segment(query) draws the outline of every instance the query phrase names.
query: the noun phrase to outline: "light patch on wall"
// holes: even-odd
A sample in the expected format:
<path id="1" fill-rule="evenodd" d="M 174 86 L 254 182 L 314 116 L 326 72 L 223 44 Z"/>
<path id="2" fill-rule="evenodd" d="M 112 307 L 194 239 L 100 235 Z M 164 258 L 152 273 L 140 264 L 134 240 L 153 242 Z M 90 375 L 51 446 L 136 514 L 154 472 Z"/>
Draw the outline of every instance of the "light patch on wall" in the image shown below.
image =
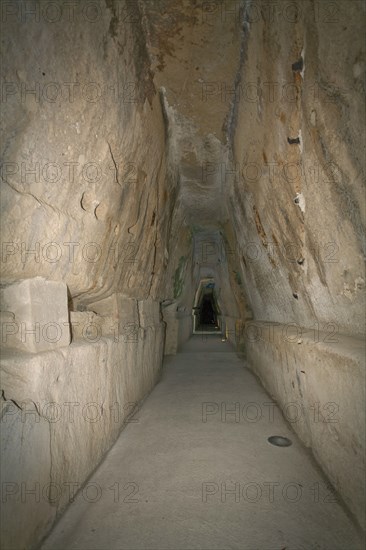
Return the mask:
<path id="1" fill-rule="evenodd" d="M 297 193 L 295 199 L 294 198 L 295 205 L 296 203 L 304 214 L 305 211 L 305 199 L 302 193 Z"/>
<path id="2" fill-rule="evenodd" d="M 303 61 L 303 66 L 301 71 L 300 74 L 302 78 L 303 79 L 304 79 L 305 69 L 305 46 L 304 46 L 301 53 L 301 57 Z"/>
<path id="3" fill-rule="evenodd" d="M 299 146 L 300 152 L 302 155 L 303 151 L 303 142 L 301 129 L 300 128 L 298 135 L 300 141 Z"/>

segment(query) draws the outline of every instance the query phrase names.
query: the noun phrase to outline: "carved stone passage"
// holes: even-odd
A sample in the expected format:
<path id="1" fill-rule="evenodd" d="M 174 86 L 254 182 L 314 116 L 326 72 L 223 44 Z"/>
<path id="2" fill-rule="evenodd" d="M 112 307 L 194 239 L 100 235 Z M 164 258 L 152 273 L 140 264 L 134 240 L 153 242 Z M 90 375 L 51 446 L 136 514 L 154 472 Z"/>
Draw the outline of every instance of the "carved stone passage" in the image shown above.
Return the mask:
<path id="1" fill-rule="evenodd" d="M 3 547 L 12 550 L 35 548 L 70 502 L 65 493 L 38 506 L 28 495 L 22 501 L 22 483 L 40 483 L 41 496 L 47 470 L 47 481 L 63 487 L 74 480 L 80 488 L 114 443 L 132 409 L 144 400 L 161 376 L 163 358 L 179 354 L 190 337 L 217 335 L 217 346 L 230 344 L 285 412 L 290 402 L 305 413 L 290 426 L 308 447 L 358 523 L 364 526 L 364 386 L 365 276 L 364 265 L 365 199 L 364 194 L 365 88 L 364 3 L 360 0 L 77 0 L 3 0 L 0 12 L 2 42 L 1 237 L 1 393 L 3 450 L 5 494 L 2 507 Z M 338 422 L 330 422 L 333 407 L 338 405 Z"/>

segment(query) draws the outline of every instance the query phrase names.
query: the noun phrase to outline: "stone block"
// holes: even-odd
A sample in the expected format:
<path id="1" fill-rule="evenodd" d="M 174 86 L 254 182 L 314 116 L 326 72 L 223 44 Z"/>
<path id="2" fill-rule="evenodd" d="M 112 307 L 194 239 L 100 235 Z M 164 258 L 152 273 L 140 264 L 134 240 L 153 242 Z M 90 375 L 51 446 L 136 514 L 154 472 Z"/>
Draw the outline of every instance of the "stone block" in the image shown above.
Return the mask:
<path id="1" fill-rule="evenodd" d="M 0 292 L 0 300 L 2 315 L 1 323 L 2 335 L 2 346 L 6 348 L 14 348 L 25 352 L 36 353 L 68 346 L 70 342 L 70 334 L 68 314 L 68 308 L 67 285 L 60 281 L 51 281 L 41 277 L 21 280 L 14 283 L 3 286 Z"/>
<path id="2" fill-rule="evenodd" d="M 111 320 L 109 324 L 113 324 L 113 331 L 110 331 L 109 334 L 116 333 L 123 334 L 127 331 L 134 330 L 139 326 L 139 313 L 137 300 L 120 293 L 113 293 L 112 295 L 97 302 L 94 302 L 88 305 L 88 309 L 97 314 L 105 317 Z"/>
<path id="3" fill-rule="evenodd" d="M 94 312 L 99 315 L 106 316 L 111 316 L 116 319 L 118 319 L 118 294 L 114 293 L 104 298 L 88 305 L 88 309 Z"/>
<path id="4" fill-rule="evenodd" d="M 152 326 L 157 325 L 161 322 L 160 315 L 160 307 L 158 302 L 152 300 L 152 299 L 145 300 L 139 301 L 138 302 L 139 322 L 141 327 L 154 327 Z"/>
<path id="5" fill-rule="evenodd" d="M 101 337 L 114 336 L 118 335 L 118 321 L 112 316 L 107 316 L 99 315 L 91 311 L 81 312 L 70 311 L 70 316 L 71 332 L 73 341 L 78 340 L 82 340 L 88 343 L 94 343 L 99 341 Z"/>

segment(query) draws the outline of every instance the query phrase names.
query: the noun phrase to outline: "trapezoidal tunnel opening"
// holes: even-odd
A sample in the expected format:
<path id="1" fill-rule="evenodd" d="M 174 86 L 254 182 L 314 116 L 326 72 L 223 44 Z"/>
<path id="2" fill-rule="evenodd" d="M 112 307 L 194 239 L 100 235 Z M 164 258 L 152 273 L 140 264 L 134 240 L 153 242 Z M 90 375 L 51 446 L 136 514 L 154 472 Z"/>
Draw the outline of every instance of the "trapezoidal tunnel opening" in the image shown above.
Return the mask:
<path id="1" fill-rule="evenodd" d="M 193 309 L 193 334 L 212 333 L 221 333 L 221 321 L 220 310 L 215 290 L 215 282 L 211 280 L 204 282 L 201 281 L 197 299 Z"/>

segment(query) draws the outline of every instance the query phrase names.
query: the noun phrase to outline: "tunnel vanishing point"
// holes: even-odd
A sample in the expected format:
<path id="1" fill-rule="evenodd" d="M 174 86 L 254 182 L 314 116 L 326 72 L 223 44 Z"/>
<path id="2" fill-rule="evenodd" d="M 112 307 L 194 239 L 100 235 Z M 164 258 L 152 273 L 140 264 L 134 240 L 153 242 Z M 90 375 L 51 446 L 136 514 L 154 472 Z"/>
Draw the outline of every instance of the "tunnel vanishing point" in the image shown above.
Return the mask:
<path id="1" fill-rule="evenodd" d="M 365 282 L 364 259 L 365 195 L 364 181 L 365 109 L 365 3 L 359 0 L 2 0 L 1 159 L 1 547 L 5 550 L 124 550 L 281 550 L 362 549 L 365 526 Z"/>

